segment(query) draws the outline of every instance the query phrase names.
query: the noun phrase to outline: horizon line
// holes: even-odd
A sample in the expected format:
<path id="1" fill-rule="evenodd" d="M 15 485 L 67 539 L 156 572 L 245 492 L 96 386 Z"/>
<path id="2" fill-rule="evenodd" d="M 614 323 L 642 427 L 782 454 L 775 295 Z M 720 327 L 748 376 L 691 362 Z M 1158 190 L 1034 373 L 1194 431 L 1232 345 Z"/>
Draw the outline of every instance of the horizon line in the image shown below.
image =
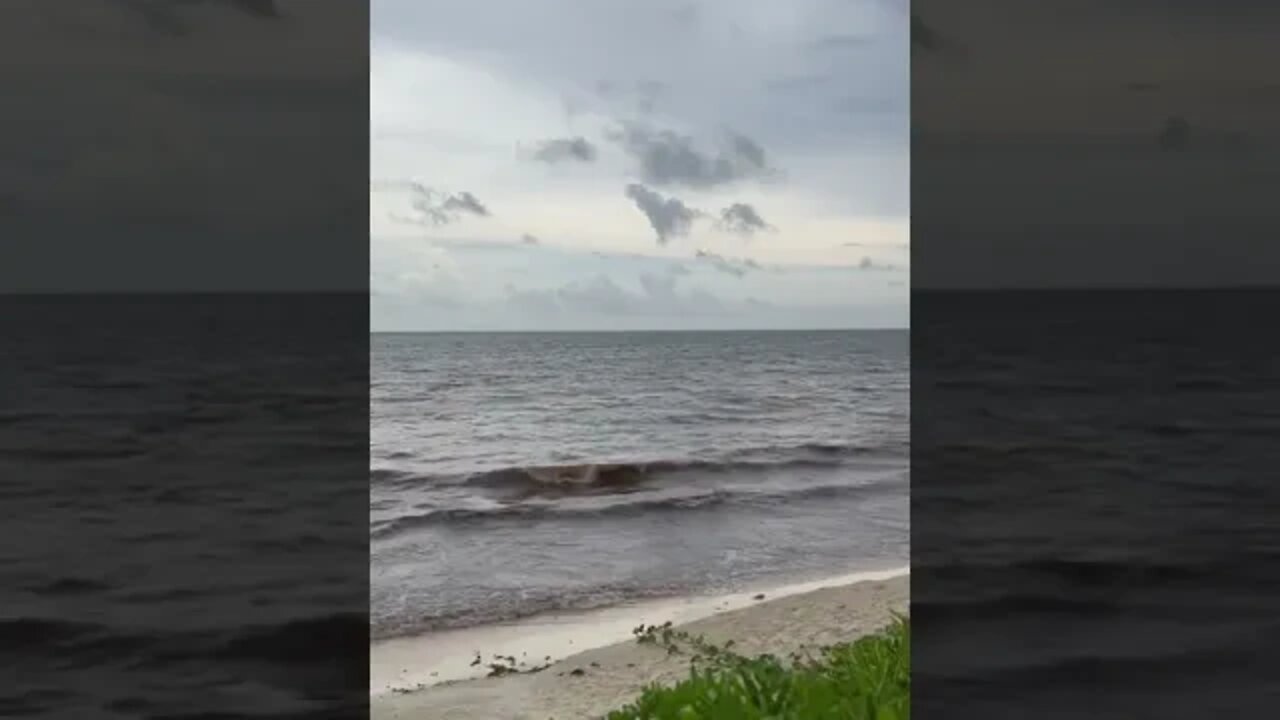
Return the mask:
<path id="1" fill-rule="evenodd" d="M 615 334 L 638 333 L 696 333 L 785 332 L 894 332 L 909 331 L 911 327 L 889 327 L 807 328 L 678 328 L 594 329 L 571 328 L 567 329 L 452 329 L 370 330 L 369 335 L 452 334 Z"/>

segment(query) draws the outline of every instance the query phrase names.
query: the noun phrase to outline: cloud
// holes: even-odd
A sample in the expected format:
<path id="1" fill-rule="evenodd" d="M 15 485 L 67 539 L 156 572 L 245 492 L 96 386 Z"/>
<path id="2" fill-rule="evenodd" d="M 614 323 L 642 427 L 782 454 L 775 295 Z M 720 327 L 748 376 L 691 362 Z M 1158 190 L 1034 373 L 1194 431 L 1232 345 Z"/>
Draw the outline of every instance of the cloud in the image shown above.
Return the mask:
<path id="1" fill-rule="evenodd" d="M 397 222 L 435 226 L 447 225 L 461 220 L 463 216 L 490 217 L 491 211 L 470 192 L 465 191 L 454 193 L 444 191 L 411 181 L 371 182 L 371 189 L 375 191 L 404 190 L 412 194 L 411 206 L 417 213 L 417 217 L 410 218 L 394 217 Z"/>
<path id="2" fill-rule="evenodd" d="M 257 19 L 266 20 L 279 19 L 283 17 L 273 0 L 188 0 L 184 1 L 162 0 L 110 0 L 109 4 L 131 13 L 146 24 L 149 30 L 162 34 L 179 37 L 191 34 L 198 23 L 191 21 L 188 12 L 199 6 L 219 7 L 234 10 Z"/>
<path id="3" fill-rule="evenodd" d="M 482 204 L 469 192 L 464 192 L 447 196 L 440 208 L 447 212 L 458 213 L 468 213 L 483 217 L 490 216 L 489 210 Z"/>
<path id="4" fill-rule="evenodd" d="M 763 219 L 752 205 L 744 203 L 735 203 L 721 211 L 718 226 L 726 231 L 745 236 L 750 236 L 760 231 L 774 230 L 774 228 Z"/>
<path id="5" fill-rule="evenodd" d="M 1162 151 L 1183 151 L 1193 147 L 1229 150 L 1246 148 L 1251 142 L 1250 134 L 1193 124 L 1184 117 L 1176 115 L 1166 119 L 1156 137 L 1157 144 Z"/>
<path id="6" fill-rule="evenodd" d="M 746 268 L 721 255 L 702 250 L 697 250 L 696 255 L 697 259 L 709 265 L 714 269 L 720 272 L 739 278 L 743 277 L 747 272 Z"/>
<path id="7" fill-rule="evenodd" d="M 896 265 L 878 263 L 869 256 L 863 256 L 859 262 L 857 269 L 861 271 L 895 271 L 899 269 Z"/>
<path id="8" fill-rule="evenodd" d="M 912 51 L 919 50 L 925 53 L 938 55 L 945 54 L 958 58 L 965 54 L 964 49 L 950 38 L 943 35 L 930 23 L 913 13 L 910 22 L 910 42 Z"/>
<path id="9" fill-rule="evenodd" d="M 770 164 L 763 149 L 757 142 L 743 135 L 731 135 L 725 144 L 717 153 L 706 153 L 696 147 L 691 137 L 668 130 L 657 130 L 629 122 L 621 130 L 611 133 L 610 139 L 619 144 L 639 165 L 640 177 L 648 184 L 661 187 L 678 186 L 693 189 L 706 189 L 748 180 L 772 178 L 777 172 Z"/>
<path id="10" fill-rule="evenodd" d="M 659 244 L 664 245 L 673 237 L 688 235 L 694 221 L 703 215 L 700 211 L 687 206 L 677 198 L 664 196 L 640 184 L 633 183 L 626 186 L 625 193 L 645 215 L 656 233 Z"/>
<path id="11" fill-rule="evenodd" d="M 699 289 L 682 290 L 678 287 L 680 276 L 670 273 L 641 273 L 638 277 L 638 290 L 625 288 L 607 275 L 597 274 L 585 280 L 575 280 L 553 289 L 517 289 L 508 285 L 506 300 L 509 305 L 526 313 L 543 314 L 565 314 L 643 317 L 681 316 L 714 314 L 723 311 L 724 303 L 714 295 Z"/>
<path id="12" fill-rule="evenodd" d="M 539 238 L 533 235 L 527 233 L 522 235 L 521 242 L 527 245 L 539 245 L 541 242 Z"/>
<path id="13" fill-rule="evenodd" d="M 531 157 L 537 161 L 552 164 L 565 161 L 592 162 L 597 158 L 597 149 L 591 142 L 580 136 L 575 137 L 554 139 L 541 142 Z"/>

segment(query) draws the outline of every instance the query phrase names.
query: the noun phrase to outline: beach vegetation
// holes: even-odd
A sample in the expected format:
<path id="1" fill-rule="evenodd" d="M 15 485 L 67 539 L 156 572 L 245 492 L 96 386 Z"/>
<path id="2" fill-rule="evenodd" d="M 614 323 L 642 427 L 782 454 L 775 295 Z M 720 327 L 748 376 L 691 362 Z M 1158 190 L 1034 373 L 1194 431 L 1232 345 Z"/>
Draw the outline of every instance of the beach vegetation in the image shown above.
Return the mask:
<path id="1" fill-rule="evenodd" d="M 634 632 L 638 642 L 663 648 L 669 655 L 688 655 L 690 662 L 690 677 L 671 687 L 656 685 L 646 688 L 632 704 L 606 715 L 608 720 L 906 720 L 910 711 L 910 621 L 904 615 L 880 632 L 853 641 L 795 653 L 784 659 L 767 654 L 749 657 L 734 652 L 732 643 L 717 644 L 674 628 L 670 625 L 637 627 Z"/>

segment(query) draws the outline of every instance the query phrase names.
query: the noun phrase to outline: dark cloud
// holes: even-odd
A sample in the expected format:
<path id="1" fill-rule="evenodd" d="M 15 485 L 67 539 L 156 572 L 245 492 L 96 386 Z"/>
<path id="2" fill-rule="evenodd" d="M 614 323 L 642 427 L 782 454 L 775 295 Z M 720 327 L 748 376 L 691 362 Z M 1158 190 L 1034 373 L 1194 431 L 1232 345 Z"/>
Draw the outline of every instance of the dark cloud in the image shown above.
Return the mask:
<path id="1" fill-rule="evenodd" d="M 527 233 L 522 235 L 521 242 L 527 245 L 537 245 L 541 243 L 540 239 L 533 235 Z"/>
<path id="2" fill-rule="evenodd" d="M 932 25 L 913 13 L 911 17 L 910 28 L 910 41 L 912 50 L 918 50 L 932 54 L 951 52 L 958 52 L 961 48 L 949 38 L 945 37 Z"/>
<path id="3" fill-rule="evenodd" d="M 764 149 L 755 141 L 745 136 L 736 135 L 732 138 L 731 145 L 734 154 L 732 160 L 745 160 L 747 167 L 758 172 L 767 173 L 769 168 Z"/>
<path id="4" fill-rule="evenodd" d="M 764 150 L 758 143 L 742 135 L 733 135 L 718 153 L 706 153 L 695 147 L 692 138 L 669 130 L 657 130 L 635 124 L 630 124 L 610 136 L 638 163 L 641 177 L 646 183 L 660 187 L 679 186 L 694 189 L 704 189 L 747 180 L 769 178 L 777 173 L 771 166 Z"/>
<path id="5" fill-rule="evenodd" d="M 640 184 L 633 183 L 626 186 L 625 193 L 647 217 L 651 226 L 656 231 L 658 243 L 664 245 L 673 237 L 688 235 L 696 219 L 702 216 L 701 212 L 687 206 L 677 198 L 664 196 Z"/>
<path id="6" fill-rule="evenodd" d="M 913 13 L 910 19 L 910 32 L 911 46 L 926 51 L 934 51 L 940 49 L 942 43 L 940 37 L 934 29 L 920 17 Z"/>
<path id="7" fill-rule="evenodd" d="M 411 205 L 417 214 L 415 218 L 393 217 L 400 222 L 436 226 L 446 225 L 459 221 L 465 216 L 487 217 L 491 216 L 490 210 L 471 193 L 466 191 L 454 193 L 445 192 L 413 181 L 374 181 L 370 186 L 373 191 L 407 191 L 412 196 Z"/>
<path id="8" fill-rule="evenodd" d="M 597 158 L 597 149 L 591 142 L 579 135 L 579 137 L 553 139 L 540 142 L 532 155 L 533 160 L 548 163 L 556 163 L 564 161 L 591 162 Z"/>
<path id="9" fill-rule="evenodd" d="M 761 231 L 773 230 L 774 228 L 763 219 L 752 205 L 744 203 L 735 203 L 722 210 L 717 224 L 722 230 L 745 236 L 750 236 Z"/>
<path id="10" fill-rule="evenodd" d="M 199 24 L 191 18 L 188 11 L 199 6 L 223 8 L 239 12 L 258 19 L 271 20 L 283 17 L 273 0 L 107 0 L 110 4 L 129 12 L 146 24 L 149 29 L 158 33 L 178 37 L 191 34 Z"/>
<path id="11" fill-rule="evenodd" d="M 489 216 L 491 212 L 472 194 L 466 191 L 446 197 L 441 207 L 444 211 L 451 213 L 468 213 L 483 217 Z"/>

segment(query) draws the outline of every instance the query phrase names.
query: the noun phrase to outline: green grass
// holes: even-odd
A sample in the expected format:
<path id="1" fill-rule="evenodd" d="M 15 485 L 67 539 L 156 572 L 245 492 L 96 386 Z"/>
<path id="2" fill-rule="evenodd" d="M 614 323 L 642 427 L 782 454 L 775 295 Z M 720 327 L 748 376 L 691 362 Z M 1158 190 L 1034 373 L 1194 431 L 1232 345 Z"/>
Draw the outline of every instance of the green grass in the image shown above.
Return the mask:
<path id="1" fill-rule="evenodd" d="M 749 658 L 734 654 L 731 645 L 717 646 L 666 626 L 636 628 L 639 642 L 664 647 L 668 653 L 690 655 L 691 677 L 672 687 L 651 686 L 632 704 L 609 714 L 606 720 L 906 720 L 910 712 L 910 619 L 901 617 L 883 631 L 851 642 L 822 648 L 815 653 L 794 654 L 786 660 L 767 655 Z"/>

